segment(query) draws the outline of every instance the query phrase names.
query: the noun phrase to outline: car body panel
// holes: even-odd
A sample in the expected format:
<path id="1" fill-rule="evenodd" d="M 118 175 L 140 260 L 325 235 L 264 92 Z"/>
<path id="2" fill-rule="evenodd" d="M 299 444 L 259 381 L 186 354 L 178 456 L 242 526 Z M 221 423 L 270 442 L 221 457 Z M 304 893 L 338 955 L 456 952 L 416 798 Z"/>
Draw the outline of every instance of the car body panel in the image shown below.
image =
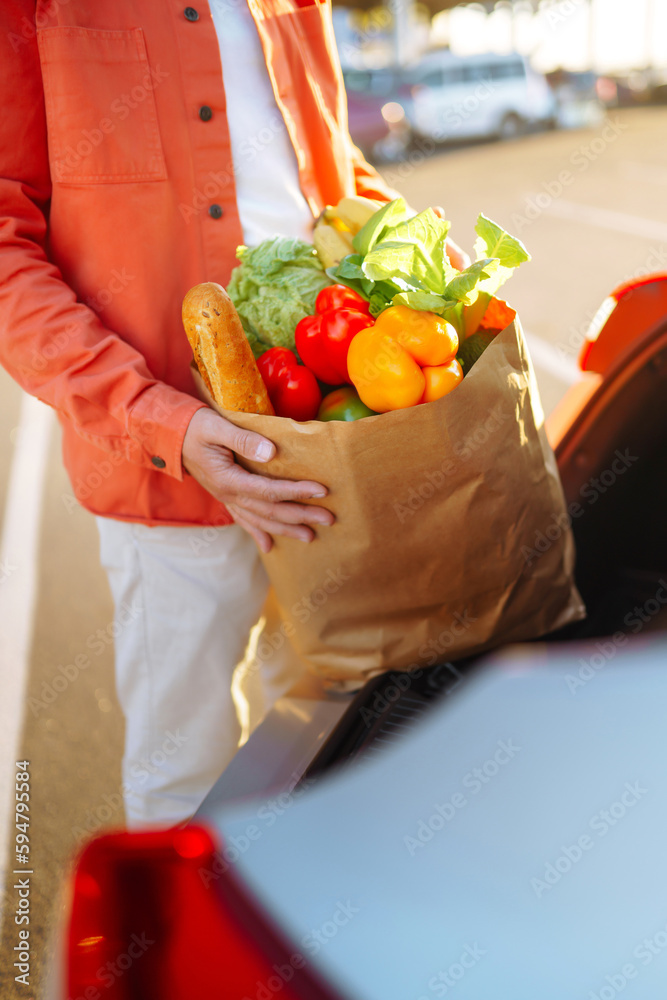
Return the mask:
<path id="1" fill-rule="evenodd" d="M 654 273 L 622 284 L 604 301 L 593 320 L 586 336 L 579 362 L 583 371 L 606 373 L 622 354 L 628 350 L 637 351 L 650 331 L 667 316 L 667 273 Z"/>
<path id="2" fill-rule="evenodd" d="M 197 810 L 196 820 L 206 822 L 226 804 L 261 795 L 289 794 L 304 774 L 314 757 L 340 721 L 354 695 L 328 691 L 319 678 L 309 674 L 304 677 L 270 709 L 263 721 L 239 750 Z"/>
<path id="3" fill-rule="evenodd" d="M 584 372 L 581 380 L 569 389 L 549 418 L 547 428 L 550 442 L 555 451 L 567 502 L 577 502 L 586 483 L 609 463 L 617 446 L 627 444 L 630 427 L 641 423 L 643 410 L 645 415 L 645 437 L 660 431 L 659 419 L 652 410 L 667 392 L 667 275 L 656 275 L 639 283 L 622 285 L 606 300 L 593 323 L 580 357 L 580 364 Z"/>
<path id="4" fill-rule="evenodd" d="M 449 974 L 461 1000 L 490 996 L 552 1000 L 598 991 L 629 962 L 635 965 L 633 995 L 644 1000 L 663 994 L 667 973 L 641 943 L 660 934 L 667 940 L 663 900 L 667 877 L 663 830 L 667 821 L 667 731 L 663 723 L 667 696 L 667 645 L 663 638 L 618 651 L 613 663 L 597 652 L 603 666 L 593 667 L 593 647 L 577 646 L 550 651 L 538 646 L 506 651 L 453 699 L 432 711 L 419 728 L 373 762 L 338 773 L 309 792 L 239 858 L 235 869 L 258 901 L 340 994 L 355 1000 L 399 1000 L 444 994 L 441 973 Z M 220 813 L 217 826 L 225 842 L 242 836 L 255 812 Z M 581 663 L 589 665 L 581 680 Z"/>

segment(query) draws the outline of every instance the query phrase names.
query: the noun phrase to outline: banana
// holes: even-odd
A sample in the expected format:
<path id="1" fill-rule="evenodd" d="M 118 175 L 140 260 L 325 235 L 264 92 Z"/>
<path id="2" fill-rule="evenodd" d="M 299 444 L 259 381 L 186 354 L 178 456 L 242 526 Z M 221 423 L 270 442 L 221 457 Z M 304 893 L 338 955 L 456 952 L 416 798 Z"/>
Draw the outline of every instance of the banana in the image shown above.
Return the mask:
<path id="1" fill-rule="evenodd" d="M 355 235 L 375 213 L 383 206 L 381 202 L 355 195 L 342 198 L 333 210 L 334 217 L 341 222 Z"/>
<path id="2" fill-rule="evenodd" d="M 314 229 L 313 243 L 321 262 L 325 268 L 335 266 L 346 256 L 354 252 L 352 241 L 352 234 L 340 231 L 327 222 L 319 220 Z"/>
<path id="3" fill-rule="evenodd" d="M 314 230 L 313 244 L 325 268 L 338 264 L 342 258 L 354 252 L 352 238 L 382 206 L 380 202 L 359 196 L 349 196 L 341 199 L 336 206 L 327 205 L 319 217 Z"/>
<path id="4" fill-rule="evenodd" d="M 338 232 L 353 234 L 349 227 L 337 216 L 337 206 L 326 206 L 326 207 L 322 214 L 321 219 Z"/>

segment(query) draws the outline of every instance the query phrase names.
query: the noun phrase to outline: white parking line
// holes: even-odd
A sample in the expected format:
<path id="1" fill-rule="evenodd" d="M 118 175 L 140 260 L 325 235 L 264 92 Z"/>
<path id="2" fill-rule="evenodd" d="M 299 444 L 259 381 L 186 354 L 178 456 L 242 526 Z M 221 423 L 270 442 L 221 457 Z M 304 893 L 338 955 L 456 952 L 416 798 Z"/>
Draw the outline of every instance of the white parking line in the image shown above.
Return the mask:
<path id="1" fill-rule="evenodd" d="M 0 675 L 2 679 L 2 709 L 0 717 L 0 872 L 4 867 L 9 849 L 10 829 L 13 829 L 14 767 L 21 740 L 27 679 L 29 669 L 37 588 L 39 532 L 45 476 L 52 425 L 52 410 L 33 397 L 24 394 L 22 399 L 18 434 L 9 476 L 0 550 Z"/>
<path id="2" fill-rule="evenodd" d="M 635 236 L 651 240 L 667 241 L 667 222 L 663 222 L 658 219 L 650 219 L 612 210 L 576 203 L 560 198 L 552 201 L 543 211 L 547 214 L 579 223 L 583 223 L 600 228 Z"/>
<path id="3" fill-rule="evenodd" d="M 581 378 L 581 372 L 575 359 L 560 351 L 551 343 L 531 333 L 524 331 L 531 357 L 536 368 L 548 373 L 567 385 L 572 385 Z"/>
<path id="4" fill-rule="evenodd" d="M 630 161 L 621 161 L 619 164 L 619 171 L 624 178 L 642 183 L 650 183 L 659 185 L 663 185 L 667 184 L 667 168 L 657 165 L 646 163 Z"/>

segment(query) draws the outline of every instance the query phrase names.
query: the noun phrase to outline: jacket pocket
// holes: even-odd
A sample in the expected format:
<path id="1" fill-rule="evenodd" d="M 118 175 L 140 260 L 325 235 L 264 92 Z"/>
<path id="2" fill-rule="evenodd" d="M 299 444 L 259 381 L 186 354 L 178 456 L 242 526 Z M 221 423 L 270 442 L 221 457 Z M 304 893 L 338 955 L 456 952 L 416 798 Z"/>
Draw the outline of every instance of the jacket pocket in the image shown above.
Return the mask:
<path id="1" fill-rule="evenodd" d="M 169 75 L 158 66 L 151 68 L 148 62 L 143 32 L 139 28 L 128 30 L 106 30 L 77 27 L 51 27 L 38 31 L 39 49 L 43 75 L 50 163 L 53 182 L 65 184 L 92 184 L 165 180 L 166 172 L 153 90 Z"/>

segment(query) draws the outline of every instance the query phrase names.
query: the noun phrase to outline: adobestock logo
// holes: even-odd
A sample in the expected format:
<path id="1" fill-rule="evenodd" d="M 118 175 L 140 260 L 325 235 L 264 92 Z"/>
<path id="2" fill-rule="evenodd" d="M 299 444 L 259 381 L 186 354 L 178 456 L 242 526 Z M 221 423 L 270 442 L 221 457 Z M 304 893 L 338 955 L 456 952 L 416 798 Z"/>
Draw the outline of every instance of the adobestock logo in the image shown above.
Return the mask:
<path id="1" fill-rule="evenodd" d="M 553 512 L 543 530 L 536 530 L 533 546 L 523 545 L 520 552 L 528 566 L 549 550 L 570 528 L 573 519 L 579 519 L 585 512 L 585 507 L 577 501 L 568 503 L 567 512 L 557 514 Z M 640 458 L 631 454 L 627 447 L 624 451 L 617 449 L 609 467 L 596 476 L 591 477 L 580 487 L 579 496 L 588 506 L 592 506 L 616 484 Z"/>
<path id="2" fill-rule="evenodd" d="M 521 751 L 521 747 L 516 745 L 511 738 L 506 740 L 498 740 L 494 752 L 478 766 L 474 767 L 463 776 L 461 784 L 468 794 L 457 791 L 443 802 L 433 804 L 433 810 L 428 817 L 419 819 L 413 834 L 406 834 L 402 839 L 411 858 L 434 839 L 435 834 L 443 830 L 468 803 L 471 799 L 479 794 Z"/>
<path id="3" fill-rule="evenodd" d="M 583 833 L 572 843 L 561 845 L 560 854 L 553 860 L 546 863 L 540 877 L 533 877 L 529 882 L 538 900 L 547 892 L 552 891 L 573 868 L 581 863 L 585 855 L 593 850 L 599 841 L 609 835 L 648 793 L 648 789 L 642 786 L 641 781 L 626 782 L 618 798 L 605 808 L 600 810 L 592 816 L 587 825 L 588 832 Z"/>
<path id="4" fill-rule="evenodd" d="M 601 672 L 616 655 L 620 649 L 626 646 L 630 640 L 628 632 L 618 631 L 603 639 L 595 642 L 595 651 L 586 657 L 579 657 L 579 669 L 575 674 L 569 673 L 564 676 L 564 680 L 573 695 Z M 653 597 L 648 598 L 642 605 L 637 605 L 624 616 L 623 623 L 631 635 L 638 635 L 667 605 L 667 582 L 662 578 L 658 581 L 660 586 Z"/>
<path id="5" fill-rule="evenodd" d="M 428 988 L 432 994 L 438 997 L 446 997 L 464 977 L 468 971 L 476 966 L 483 956 L 487 954 L 487 950 L 481 948 L 476 941 L 473 945 L 466 944 L 457 961 L 452 962 L 447 969 L 442 969 L 428 980 Z M 431 1000 L 433 999 L 423 996 L 417 1000 Z"/>

